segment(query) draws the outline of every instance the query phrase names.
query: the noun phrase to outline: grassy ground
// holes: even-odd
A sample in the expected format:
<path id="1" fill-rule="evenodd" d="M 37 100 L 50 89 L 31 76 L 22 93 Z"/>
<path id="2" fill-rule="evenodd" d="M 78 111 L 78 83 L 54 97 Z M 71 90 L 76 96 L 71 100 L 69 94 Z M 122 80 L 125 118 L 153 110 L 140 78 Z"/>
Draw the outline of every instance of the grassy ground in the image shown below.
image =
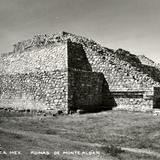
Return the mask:
<path id="1" fill-rule="evenodd" d="M 147 113 L 142 113 L 119 111 L 110 111 L 97 113 L 78 115 L 67 115 L 56 117 L 49 116 L 40 118 L 39 116 L 29 116 L 10 113 L 5 113 L 1 111 L 0 114 L 0 160 L 26 160 L 30 159 L 37 160 L 70 160 L 74 159 L 95 160 L 99 159 L 102 160 L 134 160 L 138 159 L 145 160 L 158 160 L 159 158 L 153 155 L 123 151 L 119 148 L 123 147 L 143 149 L 160 153 L 160 117 Z M 21 151 L 20 155 L 9 154 L 9 151 Z M 32 151 L 41 152 L 37 155 L 34 155 Z M 7 155 L 2 153 L 2 151 L 6 151 Z M 43 153 L 45 155 L 39 155 Z M 49 151 L 50 155 L 47 155 Z"/>

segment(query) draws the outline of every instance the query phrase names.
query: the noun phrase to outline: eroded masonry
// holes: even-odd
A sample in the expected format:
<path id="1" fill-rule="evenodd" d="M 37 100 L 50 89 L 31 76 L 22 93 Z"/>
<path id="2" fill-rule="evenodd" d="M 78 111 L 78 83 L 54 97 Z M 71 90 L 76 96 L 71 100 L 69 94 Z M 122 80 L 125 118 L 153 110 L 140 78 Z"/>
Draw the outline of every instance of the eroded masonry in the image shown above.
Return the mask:
<path id="1" fill-rule="evenodd" d="M 2 107 L 5 106 L 21 110 L 31 109 L 36 110 L 48 110 L 52 111 L 59 110 L 68 113 L 73 110 L 81 109 L 88 110 L 96 110 L 119 109 L 141 111 L 149 111 L 160 106 L 160 71 L 159 66 L 150 60 L 143 56 L 138 56 L 131 54 L 127 51 L 120 49 L 115 51 L 101 46 L 92 40 L 66 32 L 60 32 L 62 33 L 50 35 L 38 35 L 31 39 L 14 44 L 14 51 L 12 52 L 1 55 L 0 64 L 0 102 Z"/>

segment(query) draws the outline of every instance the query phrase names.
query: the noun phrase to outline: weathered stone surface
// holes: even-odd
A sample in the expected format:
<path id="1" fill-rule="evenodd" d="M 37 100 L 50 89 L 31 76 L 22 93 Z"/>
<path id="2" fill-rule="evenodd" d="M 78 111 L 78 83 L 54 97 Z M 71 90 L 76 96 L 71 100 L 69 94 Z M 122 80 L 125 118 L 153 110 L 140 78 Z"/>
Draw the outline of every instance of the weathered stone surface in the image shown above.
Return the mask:
<path id="1" fill-rule="evenodd" d="M 1 55 L 0 64 L 0 81 L 1 101 L 13 99 L 16 103 L 16 107 L 18 102 L 22 101 L 26 107 L 33 106 L 33 108 L 39 108 L 40 104 L 44 104 L 43 109 L 54 110 L 52 109 L 61 110 L 66 113 L 69 109 L 90 108 L 100 106 L 104 106 L 104 108 L 109 108 L 109 106 L 118 106 L 114 109 L 139 110 L 143 111 L 150 110 L 154 107 L 158 107 L 160 96 L 160 71 L 159 67 L 149 60 L 141 56 L 134 55 L 129 52 L 122 49 L 114 50 L 103 47 L 92 40 L 87 38 L 64 32 L 58 34 L 48 35 L 38 35 L 31 39 L 15 44 L 13 52 Z"/>
<path id="2" fill-rule="evenodd" d="M 0 73 L 3 74 L 10 74 L 23 73 L 27 73 L 41 71 L 45 71 L 62 70 L 66 70 L 68 64 L 67 63 L 67 43 L 63 43 L 65 44 L 59 44 L 46 47 L 39 48 L 35 48 L 34 50 L 29 51 L 25 51 L 22 53 L 15 53 L 10 55 L 6 57 L 2 57 L 0 60 Z"/>
<path id="3" fill-rule="evenodd" d="M 68 76 L 69 87 L 68 90 L 69 109 L 74 110 L 80 109 L 89 110 L 95 110 L 103 106 L 103 109 L 109 109 L 109 107 L 111 107 L 115 105 L 115 103 L 113 99 L 109 101 L 110 95 L 109 87 L 107 86 L 105 88 L 106 83 L 104 76 L 102 73 L 93 72 L 83 71 L 79 71 L 71 69 L 69 69 Z"/>
<path id="4" fill-rule="evenodd" d="M 68 82 L 66 78 L 68 73 L 67 72 L 67 71 L 63 72 L 58 70 L 56 71 L 46 72 L 33 72 L 22 74 L 14 74 L 0 75 L 0 79 L 1 87 L 0 89 L 1 93 L 0 102 L 1 100 L 4 104 L 4 101 L 8 101 L 10 105 L 10 103 L 14 102 L 12 106 L 16 109 L 28 109 L 43 110 L 48 109 L 52 110 L 53 109 L 58 110 L 60 109 L 67 113 L 67 104 L 68 106 L 67 98 L 67 94 L 68 86 L 67 84 Z M 63 98 L 63 105 L 61 105 L 62 101 Z M 57 80 L 60 79 L 61 77 L 61 80 Z M 41 102 L 40 104 L 38 103 Z"/>

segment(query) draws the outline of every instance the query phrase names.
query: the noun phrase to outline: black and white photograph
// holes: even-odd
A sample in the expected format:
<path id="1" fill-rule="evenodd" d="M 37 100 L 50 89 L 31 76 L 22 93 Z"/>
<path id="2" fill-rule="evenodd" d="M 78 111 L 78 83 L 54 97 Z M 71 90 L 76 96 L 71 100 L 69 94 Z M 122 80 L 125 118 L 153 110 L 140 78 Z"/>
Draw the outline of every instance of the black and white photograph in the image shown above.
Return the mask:
<path id="1" fill-rule="evenodd" d="M 0 0 L 0 160 L 160 160 L 160 0 Z"/>

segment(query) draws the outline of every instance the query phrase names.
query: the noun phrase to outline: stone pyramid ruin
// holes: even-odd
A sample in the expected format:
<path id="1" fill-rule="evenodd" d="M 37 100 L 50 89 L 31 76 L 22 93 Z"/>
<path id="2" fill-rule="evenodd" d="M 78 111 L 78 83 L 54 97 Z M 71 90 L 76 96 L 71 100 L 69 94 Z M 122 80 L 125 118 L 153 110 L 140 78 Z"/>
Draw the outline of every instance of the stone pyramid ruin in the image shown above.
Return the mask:
<path id="1" fill-rule="evenodd" d="M 134 55 L 129 52 L 122 49 L 115 50 L 104 47 L 90 39 L 65 32 L 60 32 L 62 33 L 47 35 L 37 35 L 30 39 L 15 44 L 13 52 L 1 54 L 0 63 L 0 103 L 16 109 L 47 110 L 60 110 L 66 113 L 80 109 L 89 110 L 99 110 L 116 109 L 138 111 L 150 111 L 156 108 L 160 107 L 160 69 L 154 62 L 143 56 L 138 56 Z"/>

